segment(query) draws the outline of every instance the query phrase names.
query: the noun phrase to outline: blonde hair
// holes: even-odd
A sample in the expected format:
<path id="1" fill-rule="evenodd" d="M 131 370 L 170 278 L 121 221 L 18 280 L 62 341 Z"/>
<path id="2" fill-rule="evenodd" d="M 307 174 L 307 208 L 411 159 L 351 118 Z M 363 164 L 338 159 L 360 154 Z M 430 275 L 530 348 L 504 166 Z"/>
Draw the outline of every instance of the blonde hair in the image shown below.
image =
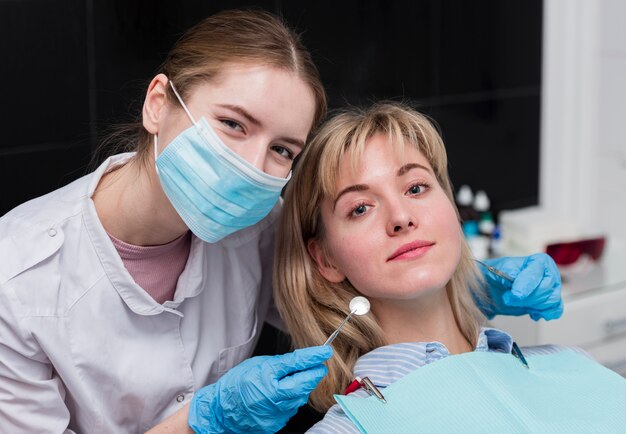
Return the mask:
<path id="1" fill-rule="evenodd" d="M 308 240 L 316 239 L 324 246 L 324 230 L 320 209 L 324 198 L 333 198 L 336 193 L 336 180 L 341 162 L 345 156 L 350 159 L 352 169 L 357 167 L 367 142 L 375 134 L 384 133 L 400 152 L 407 146 L 414 146 L 426 157 L 450 202 L 454 205 L 453 192 L 447 170 L 447 157 L 443 141 L 435 128 L 425 116 L 401 103 L 378 103 L 366 110 L 347 109 L 326 122 L 304 152 L 285 193 L 285 205 L 278 230 L 274 269 L 275 300 L 296 347 L 321 345 L 345 317 L 349 302 L 358 292 L 347 279 L 340 283 L 331 283 L 322 277 L 307 249 Z M 311 395 L 311 405 L 319 411 L 325 411 L 334 404 L 333 394 L 342 392 L 350 382 L 355 362 L 361 355 L 386 344 L 382 330 L 372 314 L 354 318 L 343 330 L 333 343 L 335 354 L 328 362 L 329 373 Z M 468 246 L 460 234 L 462 245 L 461 260 L 446 288 L 457 325 L 469 342 L 476 342 L 480 326 L 485 320 L 474 302 L 470 288 L 478 288 L 480 277 L 472 260 Z"/>

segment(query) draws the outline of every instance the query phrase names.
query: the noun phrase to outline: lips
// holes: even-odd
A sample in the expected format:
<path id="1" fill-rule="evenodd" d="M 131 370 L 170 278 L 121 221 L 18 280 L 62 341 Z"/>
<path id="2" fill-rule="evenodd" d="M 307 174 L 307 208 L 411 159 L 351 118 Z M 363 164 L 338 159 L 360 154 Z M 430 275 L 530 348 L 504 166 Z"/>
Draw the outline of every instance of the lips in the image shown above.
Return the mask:
<path id="1" fill-rule="evenodd" d="M 387 261 L 390 261 L 398 259 L 407 259 L 420 256 L 427 252 L 435 243 L 430 241 L 419 240 L 404 245 L 397 249 L 392 255 L 388 257 Z"/>

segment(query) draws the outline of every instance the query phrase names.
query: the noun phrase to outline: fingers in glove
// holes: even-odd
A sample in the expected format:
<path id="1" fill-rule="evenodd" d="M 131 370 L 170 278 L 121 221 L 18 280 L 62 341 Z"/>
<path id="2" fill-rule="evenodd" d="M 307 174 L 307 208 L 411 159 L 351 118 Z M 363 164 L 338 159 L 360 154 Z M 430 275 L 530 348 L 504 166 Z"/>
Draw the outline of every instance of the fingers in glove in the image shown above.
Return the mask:
<path id="1" fill-rule="evenodd" d="M 563 313 L 563 303 L 559 299 L 559 302 L 555 303 L 547 308 L 539 311 L 535 311 L 528 313 L 534 321 L 539 321 L 537 320 L 543 319 L 547 321 L 557 319 L 561 317 Z"/>
<path id="2" fill-rule="evenodd" d="M 545 262 L 532 256 L 531 256 L 525 264 L 513 283 L 511 293 L 515 297 L 519 299 L 524 299 L 534 292 L 541 285 L 547 288 L 547 285 L 541 283 L 545 276 Z M 550 288 L 552 282 L 549 282 Z"/>
<path id="3" fill-rule="evenodd" d="M 332 346 L 324 346 L 309 347 L 295 350 L 294 352 L 270 358 L 266 361 L 275 373 L 275 378 L 279 380 L 284 377 L 299 371 L 304 371 L 316 366 L 329 359 L 333 353 Z"/>
<path id="4" fill-rule="evenodd" d="M 304 404 L 307 400 L 309 394 L 313 391 L 328 372 L 328 370 L 325 365 L 321 364 L 306 370 L 297 372 L 284 378 L 279 381 L 277 393 L 280 400 L 304 399 Z"/>

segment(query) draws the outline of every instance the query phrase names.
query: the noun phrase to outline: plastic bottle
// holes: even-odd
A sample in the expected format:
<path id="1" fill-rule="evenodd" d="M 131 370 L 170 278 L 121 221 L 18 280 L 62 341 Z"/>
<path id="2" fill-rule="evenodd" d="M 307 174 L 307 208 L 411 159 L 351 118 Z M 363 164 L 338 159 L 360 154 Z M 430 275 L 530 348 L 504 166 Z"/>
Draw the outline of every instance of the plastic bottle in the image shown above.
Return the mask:
<path id="1" fill-rule="evenodd" d="M 469 247 L 474 257 L 479 260 L 483 260 L 489 258 L 489 238 L 479 234 L 478 222 L 474 220 L 464 223 L 463 227 L 465 236 Z"/>
<path id="2" fill-rule="evenodd" d="M 467 239 L 478 234 L 473 231 L 474 225 L 478 223 L 479 214 L 473 209 L 473 204 L 474 196 L 471 189 L 468 185 L 462 185 L 458 191 L 456 197 L 456 201 L 463 227 L 463 231 Z"/>
<path id="3" fill-rule="evenodd" d="M 498 257 L 503 255 L 503 244 L 501 231 L 499 226 L 495 226 L 495 227 L 492 233 L 490 248 L 490 255 L 494 257 Z"/>
<path id="4" fill-rule="evenodd" d="M 495 223 L 492 215 L 490 211 L 490 201 L 487 195 L 484 191 L 480 190 L 476 194 L 473 201 L 473 207 L 475 211 L 479 214 L 479 221 L 478 226 L 480 234 L 490 238 L 495 228 Z"/>
<path id="5" fill-rule="evenodd" d="M 477 232 L 476 236 L 471 239 L 468 239 L 469 246 L 475 258 L 481 260 L 487 259 L 490 255 L 490 251 L 491 235 L 495 226 L 493 219 L 489 210 L 490 206 L 490 202 L 488 197 L 484 191 L 480 190 L 475 194 L 472 205 L 474 212 L 478 215 Z"/>

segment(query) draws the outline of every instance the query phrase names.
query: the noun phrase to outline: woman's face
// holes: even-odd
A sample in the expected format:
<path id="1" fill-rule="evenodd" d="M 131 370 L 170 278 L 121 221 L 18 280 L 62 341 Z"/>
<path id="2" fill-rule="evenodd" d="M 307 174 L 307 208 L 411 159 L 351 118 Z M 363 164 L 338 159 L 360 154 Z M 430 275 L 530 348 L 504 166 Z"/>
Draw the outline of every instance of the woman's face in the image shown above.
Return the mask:
<path id="1" fill-rule="evenodd" d="M 278 177 L 286 177 L 291 169 L 293 158 L 301 152 L 313 123 L 315 112 L 315 98 L 309 86 L 293 72 L 269 66 L 234 64 L 224 68 L 216 79 L 195 86 L 185 102 L 192 116 L 197 120 L 204 116 L 225 144 L 254 166 L 268 174 Z M 167 113 L 159 124 L 159 143 L 168 143 L 184 130 L 191 126 L 191 122 L 178 104 L 169 104 L 164 107 Z"/>
<path id="2" fill-rule="evenodd" d="M 337 185 L 337 197 L 323 200 L 321 212 L 326 234 L 326 246 L 330 261 L 319 269 L 326 279 L 337 282 L 347 278 L 358 291 L 371 298 L 407 300 L 444 288 L 458 265 L 461 254 L 461 234 L 455 210 L 439 184 L 427 159 L 411 145 L 407 146 L 402 161 L 384 136 L 378 133 L 367 142 L 363 158 L 356 172 L 352 172 L 348 157 L 341 162 Z"/>

